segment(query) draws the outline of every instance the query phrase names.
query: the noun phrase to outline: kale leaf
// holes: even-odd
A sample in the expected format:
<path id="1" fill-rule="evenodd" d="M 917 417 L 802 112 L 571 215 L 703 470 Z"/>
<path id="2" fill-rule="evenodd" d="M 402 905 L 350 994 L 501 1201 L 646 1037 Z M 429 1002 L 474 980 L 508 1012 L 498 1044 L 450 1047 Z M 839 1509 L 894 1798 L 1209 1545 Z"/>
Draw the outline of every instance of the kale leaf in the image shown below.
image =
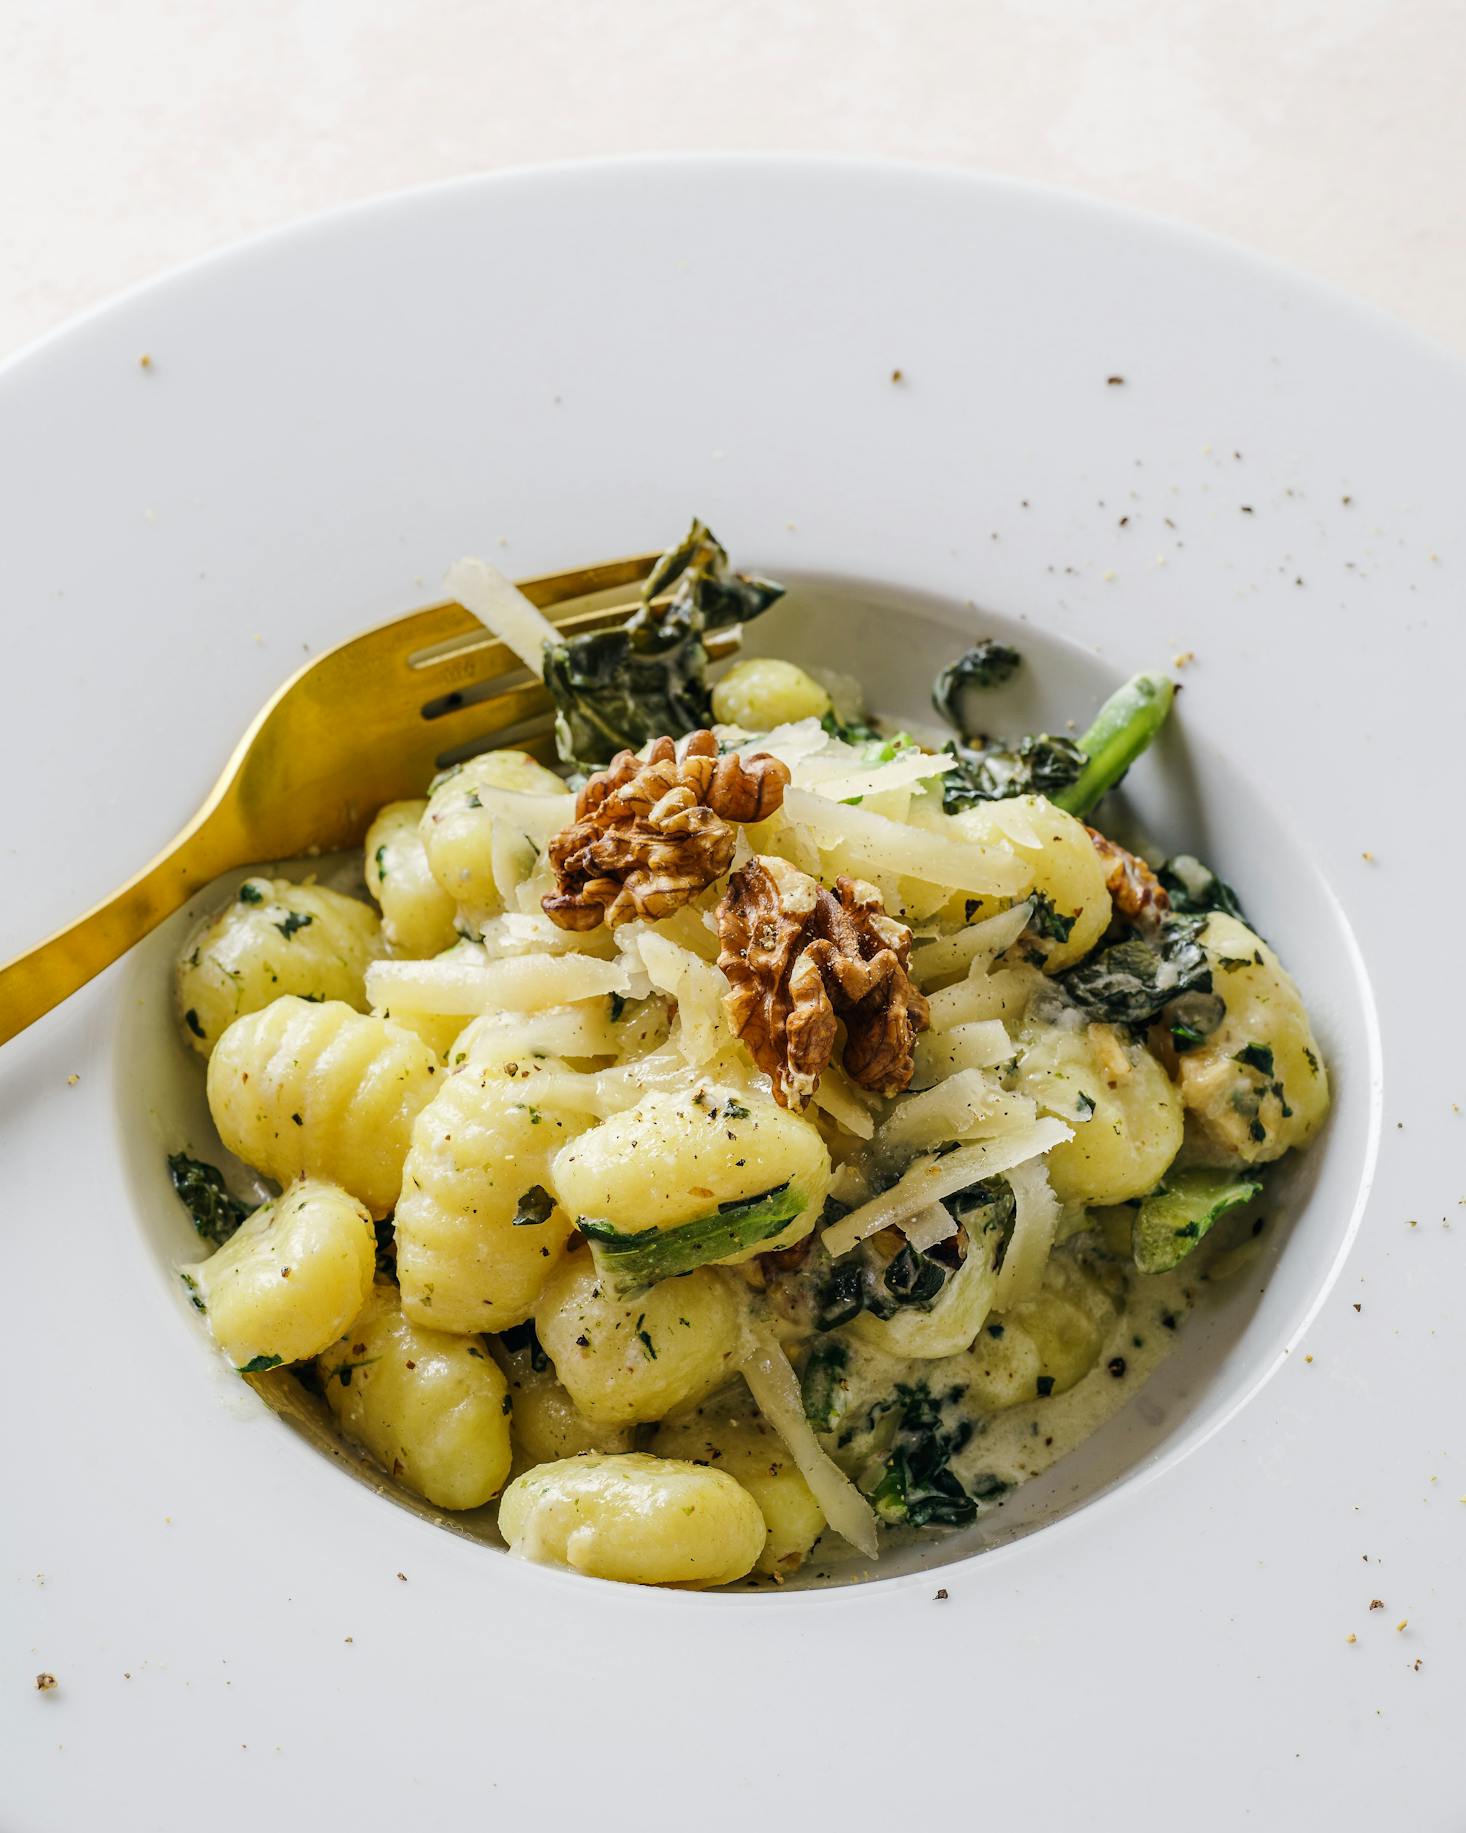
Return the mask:
<path id="1" fill-rule="evenodd" d="M 1053 798 L 1078 780 L 1088 763 L 1088 755 L 1070 739 L 1044 734 L 1024 737 L 1012 746 L 998 740 L 979 750 L 952 740 L 943 748 L 956 762 L 943 778 L 943 811 L 954 814 L 984 801 L 1001 800 L 1031 794 Z"/>
<path id="2" fill-rule="evenodd" d="M 1173 911 L 1182 914 L 1199 914 L 1217 912 L 1231 916 L 1245 924 L 1249 922 L 1234 890 L 1194 856 L 1183 854 L 1172 857 L 1160 867 L 1157 875 L 1161 884 L 1168 894 Z"/>
<path id="3" fill-rule="evenodd" d="M 886 1523 L 922 1527 L 929 1525 L 952 1527 L 968 1524 L 976 1517 L 976 1503 L 949 1468 L 950 1460 L 968 1443 L 974 1429 L 971 1420 L 959 1420 L 950 1428 L 944 1424 L 941 1407 L 924 1384 L 897 1384 L 890 1405 L 897 1409 L 894 1436 L 882 1459 L 882 1472 L 868 1496 L 877 1516 Z"/>
<path id="4" fill-rule="evenodd" d="M 219 1247 L 231 1237 L 250 1212 L 250 1206 L 229 1194 L 219 1169 L 180 1152 L 168 1155 L 167 1163 L 175 1191 L 190 1213 L 200 1237 Z"/>
<path id="5" fill-rule="evenodd" d="M 1026 928 L 1039 937 L 1062 943 L 1067 942 L 1078 917 L 1078 912 L 1067 916 L 1058 910 L 1051 898 L 1039 890 L 1030 897 L 1031 914 Z"/>
<path id="6" fill-rule="evenodd" d="M 932 704 L 944 720 L 965 737 L 970 736 L 969 728 L 960 715 L 957 698 L 970 688 L 989 689 L 1005 685 L 1019 669 L 1023 658 L 1017 650 L 995 639 L 988 638 L 982 640 L 941 670 L 933 683 Z"/>
<path id="7" fill-rule="evenodd" d="M 545 682 L 556 703 L 556 743 L 563 762 L 585 772 L 605 766 L 621 748 L 637 749 L 656 736 L 679 737 L 711 723 L 706 633 L 757 618 L 782 595 L 784 588 L 768 580 L 729 572 L 727 554 L 703 523 L 695 519 L 682 542 L 662 556 L 641 590 L 641 605 L 626 624 L 616 629 L 584 633 L 544 644 Z M 666 604 L 653 602 L 670 593 Z"/>
<path id="8" fill-rule="evenodd" d="M 848 1402 L 848 1390 L 845 1379 L 849 1359 L 847 1347 L 837 1339 L 828 1338 L 813 1347 L 806 1362 L 801 1381 L 801 1397 L 806 1418 L 817 1432 L 833 1432 L 841 1425 Z"/>
<path id="9" fill-rule="evenodd" d="M 1092 1019 L 1127 1025 L 1146 1025 L 1183 993 L 1211 991 L 1212 980 L 1209 962 L 1198 938 L 1205 921 L 1204 917 L 1169 917 L 1152 938 L 1133 937 L 1102 950 L 1055 979 L 1067 996 Z"/>

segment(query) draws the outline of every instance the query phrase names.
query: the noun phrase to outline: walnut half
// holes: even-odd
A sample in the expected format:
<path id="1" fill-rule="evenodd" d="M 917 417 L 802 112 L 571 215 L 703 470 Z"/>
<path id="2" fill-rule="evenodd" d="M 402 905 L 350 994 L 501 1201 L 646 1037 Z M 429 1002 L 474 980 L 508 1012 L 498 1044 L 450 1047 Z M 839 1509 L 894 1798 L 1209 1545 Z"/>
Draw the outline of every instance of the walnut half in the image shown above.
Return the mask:
<path id="1" fill-rule="evenodd" d="M 675 745 L 669 737 L 656 739 L 645 762 L 629 749 L 620 752 L 606 769 L 591 776 L 577 797 L 575 821 L 550 840 L 549 857 L 558 879 L 556 891 L 541 900 L 545 912 L 563 929 L 585 931 L 605 922 L 613 927 L 637 917 L 655 921 L 688 903 L 730 867 L 736 842 L 732 824 L 760 821 L 780 808 L 790 772 L 782 762 L 767 754 L 720 756 L 713 733 L 702 729 Z"/>
<path id="2" fill-rule="evenodd" d="M 846 1022 L 843 1068 L 857 1084 L 890 1096 L 910 1085 L 915 1036 L 929 1024 L 929 1008 L 908 974 L 911 931 L 885 915 L 879 893 L 868 884 L 841 876 L 833 892 L 778 857 L 758 856 L 732 875 L 717 913 L 720 941 L 719 964 L 730 986 L 724 1002 L 731 1026 L 772 1081 L 776 1101 L 798 1110 L 808 1105 L 833 1052 L 839 1018 Z"/>
<path id="3" fill-rule="evenodd" d="M 1106 884 L 1116 913 L 1140 929 L 1155 928 L 1170 909 L 1170 898 L 1148 864 L 1093 828 L 1086 828 L 1090 838 L 1106 869 Z"/>

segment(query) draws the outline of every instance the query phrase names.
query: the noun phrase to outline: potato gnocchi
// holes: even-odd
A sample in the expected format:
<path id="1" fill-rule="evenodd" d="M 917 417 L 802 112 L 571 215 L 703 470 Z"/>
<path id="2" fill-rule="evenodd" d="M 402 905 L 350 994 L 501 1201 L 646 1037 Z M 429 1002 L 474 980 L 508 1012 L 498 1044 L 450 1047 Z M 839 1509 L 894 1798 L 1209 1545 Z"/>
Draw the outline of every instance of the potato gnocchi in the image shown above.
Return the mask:
<path id="1" fill-rule="evenodd" d="M 1173 688 L 1159 675 L 1127 681 L 1077 736 L 991 737 L 1020 655 L 990 638 L 941 672 L 933 702 L 955 733 L 941 749 L 870 721 L 851 682 L 769 657 L 739 661 L 708 687 L 706 633 L 758 617 L 782 589 L 728 569 L 724 550 L 700 523 L 656 568 L 625 637 L 562 636 L 524 600 L 501 633 L 551 688 L 563 777 L 524 751 L 488 751 L 376 813 L 350 883 L 251 876 L 197 927 L 175 965 L 180 1045 L 205 1061 L 208 1106 L 221 1145 L 277 1192 L 252 1206 L 188 1148 L 169 1155 L 174 1184 L 211 1252 L 182 1276 L 222 1356 L 244 1374 L 289 1369 L 387 1482 L 447 1511 L 498 1505 L 497 1527 L 515 1556 L 614 1581 L 684 1587 L 784 1584 L 810 1562 L 876 1558 L 888 1539 L 970 1526 L 1124 1403 L 1172 1340 L 1197 1288 L 1263 1226 L 1264 1167 L 1315 1138 L 1329 1111 L 1329 1072 L 1299 989 L 1225 884 L 1195 857 L 1126 850 L 1091 825 L 1124 817 L 1109 795 L 1166 719 Z"/>

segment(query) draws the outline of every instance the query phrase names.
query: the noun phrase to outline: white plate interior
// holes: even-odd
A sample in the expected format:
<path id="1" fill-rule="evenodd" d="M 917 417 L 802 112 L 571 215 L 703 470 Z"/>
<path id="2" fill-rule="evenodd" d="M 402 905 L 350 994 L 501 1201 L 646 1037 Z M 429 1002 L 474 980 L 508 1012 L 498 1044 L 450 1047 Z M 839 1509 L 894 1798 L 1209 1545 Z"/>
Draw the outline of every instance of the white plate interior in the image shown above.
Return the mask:
<path id="1" fill-rule="evenodd" d="M 886 1550 L 875 1575 L 885 1578 L 938 1567 L 1038 1531 L 1198 1444 L 1245 1401 L 1276 1367 L 1336 1275 L 1367 1186 L 1380 1119 L 1370 1094 L 1377 1049 L 1371 993 L 1345 919 L 1321 874 L 1248 774 L 1192 727 L 1184 691 L 1157 747 L 1137 767 L 1107 816 L 1149 836 L 1167 852 L 1194 851 L 1237 887 L 1251 918 L 1299 979 L 1334 1079 L 1334 1107 L 1324 1134 L 1306 1151 L 1268 1174 L 1261 1251 L 1242 1271 L 1222 1285 L 1198 1283 L 1198 1302 L 1175 1349 L 1138 1394 L 1085 1443 L 960 1533 L 930 1534 Z M 1012 686 L 991 699 L 995 723 L 1013 734 L 1080 724 L 1117 683 L 1114 671 L 1072 643 L 982 611 L 893 587 L 818 576 L 791 578 L 788 597 L 748 633 L 747 653 L 777 654 L 820 667 L 837 659 L 866 683 L 873 707 L 890 719 L 931 730 L 930 684 L 937 669 L 980 634 L 1000 636 L 1020 647 L 1026 663 Z M 201 895 L 138 950 L 130 968 L 116 1058 L 119 1133 L 137 1214 L 190 1344 L 180 1335 L 179 1352 L 191 1365 L 206 1335 L 184 1296 L 177 1268 L 201 1257 L 200 1246 L 168 1184 L 163 1155 L 176 1149 L 231 1166 L 206 1111 L 199 1060 L 178 1035 L 171 989 L 172 960 L 191 925 L 230 894 L 240 872 Z M 290 1426 L 384 1499 L 499 1547 L 492 1509 L 444 1517 L 339 1442 L 325 1410 L 283 1372 L 261 1381 L 254 1405 L 272 1404 Z M 846 1581 L 856 1570 L 840 1555 L 812 1559 L 790 1590 Z"/>

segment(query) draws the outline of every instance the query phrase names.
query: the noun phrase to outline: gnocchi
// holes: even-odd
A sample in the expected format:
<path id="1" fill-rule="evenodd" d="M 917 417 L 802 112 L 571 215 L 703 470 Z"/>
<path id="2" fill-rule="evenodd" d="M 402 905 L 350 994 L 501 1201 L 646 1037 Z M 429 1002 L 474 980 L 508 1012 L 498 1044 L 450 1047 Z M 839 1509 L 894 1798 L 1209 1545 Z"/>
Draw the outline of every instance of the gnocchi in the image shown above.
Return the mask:
<path id="1" fill-rule="evenodd" d="M 785 1578 L 800 1568 L 826 1527 L 825 1515 L 805 1479 L 776 1434 L 756 1411 L 699 1411 L 662 1424 L 653 1443 L 657 1455 L 715 1467 L 736 1480 L 752 1496 L 764 1520 L 767 1538 L 755 1564 L 758 1571 Z"/>
<path id="2" fill-rule="evenodd" d="M 379 1281 L 346 1331 L 318 1360 L 326 1401 L 347 1436 L 368 1451 L 387 1473 L 440 1508 L 471 1510 L 491 1500 L 505 1484 L 511 1465 L 511 1404 L 507 1381 L 482 1339 L 418 1326 L 403 1313 L 395 1286 Z"/>
<path id="3" fill-rule="evenodd" d="M 207 1060 L 224 1031 L 235 1019 L 259 1011 L 280 996 L 295 995 L 319 1001 L 342 1001 L 358 1010 L 365 1007 L 364 977 L 367 966 L 383 952 L 378 917 L 366 903 L 320 886 L 254 877 L 244 880 L 231 900 L 186 943 L 175 969 L 176 1000 L 185 1038 Z"/>
<path id="4" fill-rule="evenodd" d="M 767 1539 L 764 1519 L 751 1493 L 722 1471 L 675 1459 L 634 1453 L 617 1456 L 587 1455 L 536 1467 L 511 1482 L 500 1505 L 500 1528 L 512 1551 L 522 1556 L 597 1577 L 625 1582 L 700 1588 L 730 1583 L 751 1571 Z"/>
<path id="5" fill-rule="evenodd" d="M 455 1331 L 502 1331 L 528 1320 L 570 1237 L 573 1222 L 555 1195 L 550 1166 L 558 1151 L 584 1127 L 586 1116 L 562 1107 L 540 1091 L 529 1060 L 522 1077 L 471 1064 L 450 1075 L 414 1121 L 395 1217 L 397 1271 L 405 1314 L 424 1325 Z"/>
<path id="6" fill-rule="evenodd" d="M 382 933 L 391 953 L 409 958 L 431 957 L 453 946 L 457 939 L 454 901 L 433 876 L 421 832 L 422 820 L 430 804 L 425 799 L 391 802 L 380 811 L 368 829 L 364 844 L 364 867 L 367 886 L 382 911 Z"/>
<path id="7" fill-rule="evenodd" d="M 536 1329 L 556 1372 L 578 1409 L 593 1422 L 614 1424 L 656 1420 L 702 1400 L 737 1373 L 740 1313 L 734 1289 L 710 1267 L 656 1285 L 630 1300 L 614 1297 L 588 1252 L 580 1249 L 566 1256 L 543 1290 L 535 1311 Z"/>
<path id="8" fill-rule="evenodd" d="M 374 1279 L 376 1244 L 372 1221 L 363 1205 L 335 1185 L 302 1178 L 278 1197 L 260 1206 L 211 1257 L 189 1271 L 188 1280 L 204 1307 L 214 1339 L 234 1366 L 246 1372 L 303 1361 L 324 1350 L 360 1311 Z"/>
<path id="9" fill-rule="evenodd" d="M 388 1214 L 397 1202 L 412 1124 L 435 1090 L 436 1057 L 421 1040 L 383 1020 L 358 1014 L 341 1002 L 313 1003 L 287 996 L 229 1025 L 208 1063 L 207 1092 L 212 1118 L 227 1149 L 280 1183 L 308 1175 L 339 1183 L 379 1218 Z"/>

